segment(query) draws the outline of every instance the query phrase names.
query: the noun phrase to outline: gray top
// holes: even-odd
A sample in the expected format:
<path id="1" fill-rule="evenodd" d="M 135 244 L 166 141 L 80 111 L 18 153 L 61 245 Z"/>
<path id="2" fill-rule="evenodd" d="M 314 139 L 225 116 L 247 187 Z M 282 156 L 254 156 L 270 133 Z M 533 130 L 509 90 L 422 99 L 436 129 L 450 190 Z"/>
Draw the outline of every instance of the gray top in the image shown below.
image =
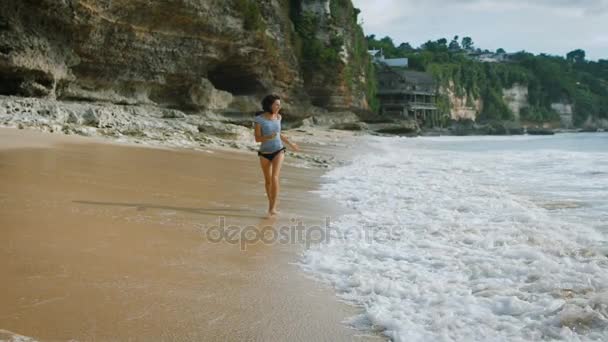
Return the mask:
<path id="1" fill-rule="evenodd" d="M 275 132 L 278 134 L 273 139 L 262 142 L 259 151 L 263 153 L 274 152 L 279 150 L 283 148 L 282 142 L 280 138 L 281 126 L 281 119 L 271 120 L 265 118 L 264 114 L 260 114 L 255 117 L 254 122 L 261 125 L 261 132 L 263 136 L 268 136 Z"/>

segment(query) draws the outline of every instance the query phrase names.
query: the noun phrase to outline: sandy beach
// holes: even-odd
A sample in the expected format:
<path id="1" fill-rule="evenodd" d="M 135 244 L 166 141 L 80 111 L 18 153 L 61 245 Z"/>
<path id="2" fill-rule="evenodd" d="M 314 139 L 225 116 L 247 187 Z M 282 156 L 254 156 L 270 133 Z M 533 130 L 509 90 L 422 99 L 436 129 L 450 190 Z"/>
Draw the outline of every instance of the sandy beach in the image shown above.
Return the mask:
<path id="1" fill-rule="evenodd" d="M 357 313 L 357 309 L 337 301 L 332 290 L 302 274 L 296 262 L 305 242 L 281 243 L 255 243 L 255 237 L 245 245 L 233 240 L 216 242 L 217 235 L 210 235 L 210 227 L 220 225 L 222 216 L 226 226 L 256 226 L 249 231 L 254 235 L 270 224 L 276 229 L 302 222 L 305 227 L 324 226 L 325 218 L 343 213 L 345 209 L 310 192 L 318 185 L 322 170 L 297 168 L 287 165 L 283 167 L 279 219 L 265 219 L 266 201 L 258 159 L 254 153 L 211 149 L 203 151 L 152 148 L 108 143 L 104 140 L 5 128 L 0 128 L 0 237 L 3 242 L 0 259 L 4 289 L 0 294 L 0 339 L 9 339 L 12 333 L 43 341 L 66 340 L 89 341 L 119 340 L 123 341 L 154 340 L 194 341 L 213 340 L 311 340 L 326 341 L 379 339 L 349 328 L 342 320 Z"/>

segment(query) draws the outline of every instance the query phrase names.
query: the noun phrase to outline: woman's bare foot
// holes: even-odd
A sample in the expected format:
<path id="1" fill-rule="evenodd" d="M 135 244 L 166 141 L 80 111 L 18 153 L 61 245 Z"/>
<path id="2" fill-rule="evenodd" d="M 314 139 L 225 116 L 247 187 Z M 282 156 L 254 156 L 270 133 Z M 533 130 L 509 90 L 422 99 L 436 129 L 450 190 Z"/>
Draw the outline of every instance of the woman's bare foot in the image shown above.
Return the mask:
<path id="1" fill-rule="evenodd" d="M 273 209 L 269 210 L 268 214 L 270 215 L 268 216 L 274 216 L 280 213 L 277 209 Z"/>

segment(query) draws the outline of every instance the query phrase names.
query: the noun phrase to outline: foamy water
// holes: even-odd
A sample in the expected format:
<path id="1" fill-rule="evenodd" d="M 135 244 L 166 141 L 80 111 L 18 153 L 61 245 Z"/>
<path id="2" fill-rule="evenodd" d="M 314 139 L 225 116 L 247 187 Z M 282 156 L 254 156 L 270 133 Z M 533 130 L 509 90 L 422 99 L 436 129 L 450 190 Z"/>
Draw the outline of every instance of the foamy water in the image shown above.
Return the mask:
<path id="1" fill-rule="evenodd" d="M 332 170 L 326 175 L 320 193 L 353 209 L 354 213 L 333 220 L 331 240 L 306 251 L 301 265 L 317 277 L 332 284 L 339 297 L 364 308 L 364 315 L 352 318 L 352 324 L 360 328 L 380 330 L 396 341 L 526 341 L 534 340 L 608 341 L 608 134 L 563 134 L 554 136 L 398 138 L 373 138 L 371 145 L 376 152 L 358 157 L 352 164 Z"/>

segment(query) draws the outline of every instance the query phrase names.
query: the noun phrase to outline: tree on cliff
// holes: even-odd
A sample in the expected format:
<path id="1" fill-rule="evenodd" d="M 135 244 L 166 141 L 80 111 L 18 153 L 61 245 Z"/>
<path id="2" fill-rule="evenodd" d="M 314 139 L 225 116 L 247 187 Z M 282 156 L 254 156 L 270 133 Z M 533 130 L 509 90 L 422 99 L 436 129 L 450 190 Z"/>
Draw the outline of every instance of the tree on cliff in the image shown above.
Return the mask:
<path id="1" fill-rule="evenodd" d="M 448 47 L 450 51 L 459 51 L 460 49 L 460 43 L 459 45 L 458 40 L 459 36 L 457 34 L 450 43 Z"/>
<path id="2" fill-rule="evenodd" d="M 427 50 L 433 52 L 447 52 L 448 48 L 447 43 L 447 39 L 443 38 L 441 38 L 436 41 L 432 41 L 430 40 L 423 44 L 421 47 L 423 50 Z"/>
<path id="3" fill-rule="evenodd" d="M 398 48 L 401 51 L 406 52 L 410 52 L 414 51 L 414 48 L 407 42 L 403 43 L 401 43 Z"/>
<path id="4" fill-rule="evenodd" d="M 567 61 L 575 63 L 579 63 L 584 61 L 585 59 L 585 51 L 581 49 L 577 49 L 567 53 L 566 57 Z"/>
<path id="5" fill-rule="evenodd" d="M 466 50 L 472 50 L 474 49 L 474 45 L 473 41 L 471 37 L 463 37 L 461 43 L 462 48 Z"/>

